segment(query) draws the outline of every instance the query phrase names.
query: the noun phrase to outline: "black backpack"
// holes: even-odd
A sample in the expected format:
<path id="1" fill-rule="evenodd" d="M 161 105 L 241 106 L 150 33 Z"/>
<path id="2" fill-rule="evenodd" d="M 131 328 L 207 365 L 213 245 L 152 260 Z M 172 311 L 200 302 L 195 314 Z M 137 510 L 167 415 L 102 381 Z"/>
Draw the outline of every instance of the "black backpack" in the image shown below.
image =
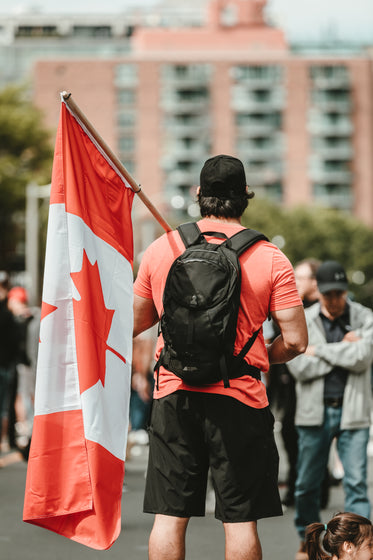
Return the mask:
<path id="1" fill-rule="evenodd" d="M 263 234 L 251 229 L 242 230 L 230 238 L 219 232 L 201 232 L 197 224 L 192 222 L 181 225 L 177 229 L 185 245 L 186 249 L 172 264 L 167 277 L 163 298 L 163 312 L 160 322 L 160 330 L 163 334 L 164 346 L 156 366 L 158 387 L 159 368 L 161 365 L 178 376 L 187 384 L 197 386 L 211 384 L 223 379 L 225 387 L 229 387 L 229 380 L 249 374 L 260 380 L 260 370 L 248 364 L 244 359 L 254 342 L 260 330 L 256 331 L 244 346 L 238 356 L 233 356 L 240 299 L 241 281 L 241 270 L 238 256 L 259 240 L 268 240 Z M 226 239 L 220 244 L 206 242 L 205 235 Z"/>

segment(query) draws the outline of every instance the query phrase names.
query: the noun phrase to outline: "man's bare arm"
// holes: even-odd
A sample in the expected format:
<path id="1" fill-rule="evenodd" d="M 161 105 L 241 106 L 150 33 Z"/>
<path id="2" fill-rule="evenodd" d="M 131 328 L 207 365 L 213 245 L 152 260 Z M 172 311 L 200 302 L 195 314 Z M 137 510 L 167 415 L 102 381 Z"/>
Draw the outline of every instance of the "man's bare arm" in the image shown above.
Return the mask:
<path id="1" fill-rule="evenodd" d="M 135 293 L 134 298 L 134 328 L 133 335 L 134 337 L 146 330 L 158 322 L 159 318 L 153 300 L 149 298 L 145 298 L 138 296 Z"/>
<path id="2" fill-rule="evenodd" d="M 267 346 L 268 354 L 270 363 L 285 363 L 305 351 L 308 343 L 308 335 L 303 306 L 299 306 L 277 311 L 272 313 L 272 317 L 280 329 L 280 334 L 272 343 Z"/>

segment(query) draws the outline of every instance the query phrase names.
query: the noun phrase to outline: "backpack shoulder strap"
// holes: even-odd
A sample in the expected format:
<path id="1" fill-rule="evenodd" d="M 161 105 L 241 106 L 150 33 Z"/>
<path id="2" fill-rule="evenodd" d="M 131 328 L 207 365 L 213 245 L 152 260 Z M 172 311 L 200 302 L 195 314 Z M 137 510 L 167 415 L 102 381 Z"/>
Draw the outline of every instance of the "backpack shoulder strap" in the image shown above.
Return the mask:
<path id="1" fill-rule="evenodd" d="M 201 230 L 196 222 L 189 222 L 180 225 L 176 228 L 186 248 L 197 243 L 199 238 L 201 234 Z"/>
<path id="2" fill-rule="evenodd" d="M 227 246 L 229 246 L 234 250 L 235 250 L 238 256 L 240 255 L 250 247 L 260 240 L 268 241 L 268 238 L 263 234 L 255 230 L 251 229 L 245 229 L 240 231 L 228 239 Z"/>

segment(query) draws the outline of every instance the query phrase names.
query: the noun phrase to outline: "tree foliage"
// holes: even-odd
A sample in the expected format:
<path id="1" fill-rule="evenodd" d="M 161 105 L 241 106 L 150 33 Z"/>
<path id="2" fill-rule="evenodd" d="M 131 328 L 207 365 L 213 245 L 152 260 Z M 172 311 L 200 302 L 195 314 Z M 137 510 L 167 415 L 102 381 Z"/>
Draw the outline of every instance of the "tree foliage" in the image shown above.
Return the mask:
<path id="1" fill-rule="evenodd" d="M 372 255 L 373 239 L 373 231 L 364 225 L 355 218 L 343 211 L 318 207 L 298 207 L 290 209 L 283 208 L 266 200 L 253 198 L 244 216 L 243 223 L 247 226 L 263 232 L 281 248 L 293 265 L 305 258 L 312 257 L 322 260 L 337 260 L 345 266 L 348 276 L 351 290 L 356 300 L 360 301 L 369 307 L 373 307 L 373 259 Z"/>
<path id="2" fill-rule="evenodd" d="M 15 256 L 19 252 L 19 246 L 23 236 L 22 225 L 25 202 L 26 185 L 31 182 L 39 184 L 45 184 L 50 182 L 52 159 L 52 152 L 51 143 L 48 131 L 42 126 L 42 114 L 30 101 L 26 88 L 15 86 L 9 86 L 0 92 L 0 268 L 10 269 L 24 264 L 15 262 Z"/>

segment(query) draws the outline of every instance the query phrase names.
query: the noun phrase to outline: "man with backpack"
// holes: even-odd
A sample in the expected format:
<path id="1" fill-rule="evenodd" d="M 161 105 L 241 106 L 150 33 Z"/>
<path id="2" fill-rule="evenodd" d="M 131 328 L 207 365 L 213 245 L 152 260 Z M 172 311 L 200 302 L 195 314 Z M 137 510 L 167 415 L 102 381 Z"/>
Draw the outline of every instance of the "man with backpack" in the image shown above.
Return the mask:
<path id="1" fill-rule="evenodd" d="M 302 303 L 296 288 L 292 267 L 283 253 L 262 235 L 241 226 L 241 217 L 254 193 L 249 192 L 242 162 L 232 156 L 220 155 L 207 160 L 202 169 L 197 194 L 202 218 L 196 225 L 187 224 L 155 240 L 144 254 L 135 285 L 134 318 L 134 336 L 160 321 L 161 332 L 157 344 L 153 409 L 149 431 L 149 460 L 143 511 L 156 514 L 149 542 L 149 559 L 185 559 L 185 535 L 190 516 L 204 516 L 207 474 L 210 469 L 216 500 L 215 517 L 223 522 L 226 540 L 225 560 L 260 560 L 262 556 L 257 530 L 257 519 L 282 514 L 277 482 L 278 470 L 278 455 L 273 435 L 273 417 L 269 409 L 265 388 L 260 379 L 260 372 L 268 370 L 269 364 L 286 362 L 306 349 L 307 333 Z M 269 313 L 279 327 L 280 335 L 266 348 L 261 326 Z"/>

